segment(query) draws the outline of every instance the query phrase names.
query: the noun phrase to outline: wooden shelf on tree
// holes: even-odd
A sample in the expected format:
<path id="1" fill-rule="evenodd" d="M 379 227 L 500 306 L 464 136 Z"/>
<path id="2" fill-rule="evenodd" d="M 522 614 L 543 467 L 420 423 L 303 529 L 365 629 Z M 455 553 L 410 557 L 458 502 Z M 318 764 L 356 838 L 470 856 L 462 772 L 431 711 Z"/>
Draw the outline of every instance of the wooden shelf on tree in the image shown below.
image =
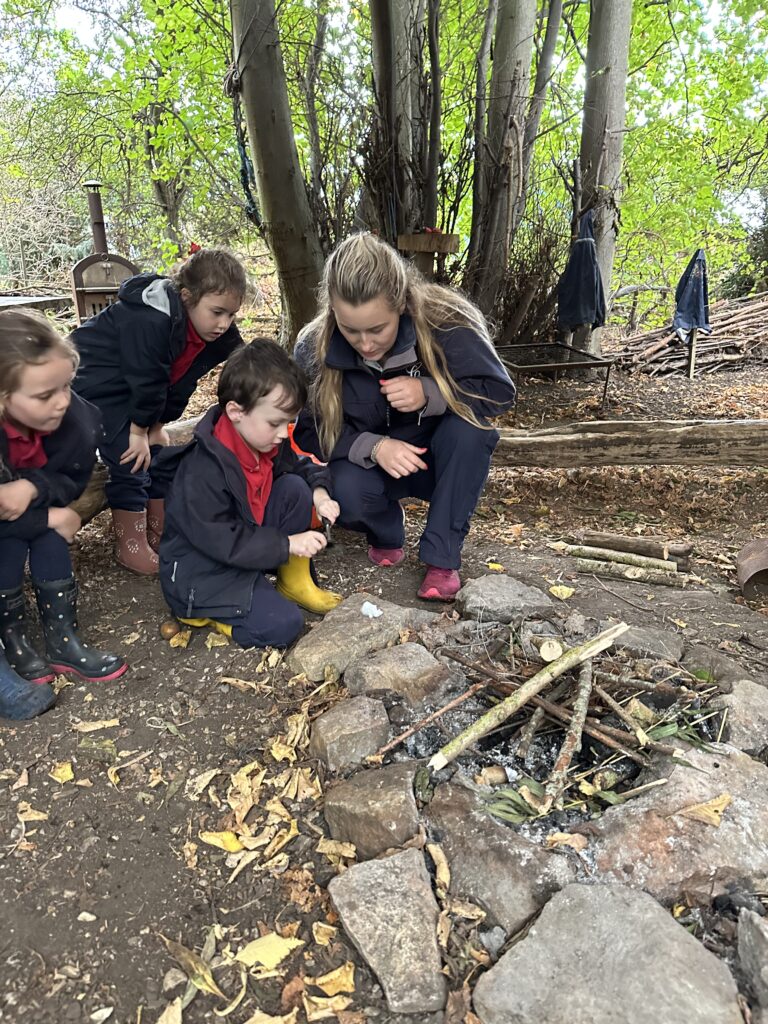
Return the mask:
<path id="1" fill-rule="evenodd" d="M 455 254 L 459 251 L 459 236 L 435 231 L 408 234 L 397 235 L 397 247 L 401 252 L 413 255 L 415 264 L 420 271 L 427 276 L 432 277 L 435 255 Z"/>

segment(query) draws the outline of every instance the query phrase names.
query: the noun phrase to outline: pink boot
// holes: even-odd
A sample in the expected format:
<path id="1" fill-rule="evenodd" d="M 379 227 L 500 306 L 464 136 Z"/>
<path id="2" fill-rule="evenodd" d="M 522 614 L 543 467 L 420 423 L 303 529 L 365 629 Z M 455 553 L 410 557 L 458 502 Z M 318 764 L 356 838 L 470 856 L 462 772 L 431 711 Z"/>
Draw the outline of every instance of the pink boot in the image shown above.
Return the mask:
<path id="1" fill-rule="evenodd" d="M 428 600 L 452 601 L 461 587 L 461 582 L 458 571 L 454 569 L 446 569 L 428 566 L 424 579 L 418 591 L 418 597 Z"/>
<path id="2" fill-rule="evenodd" d="M 404 548 L 387 549 L 369 546 L 368 551 L 369 560 L 380 567 L 390 567 L 398 565 L 404 558 Z"/>

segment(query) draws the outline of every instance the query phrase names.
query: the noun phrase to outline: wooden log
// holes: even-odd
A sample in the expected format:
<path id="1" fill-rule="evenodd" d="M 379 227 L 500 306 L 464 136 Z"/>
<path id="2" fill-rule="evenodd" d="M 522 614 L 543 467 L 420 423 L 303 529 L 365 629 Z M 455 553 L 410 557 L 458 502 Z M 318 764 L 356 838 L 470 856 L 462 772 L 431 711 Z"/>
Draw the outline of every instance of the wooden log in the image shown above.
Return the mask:
<path id="1" fill-rule="evenodd" d="M 619 563 L 577 558 L 575 562 L 575 568 L 577 572 L 626 581 L 682 588 L 693 582 L 703 582 L 697 577 L 683 573 L 644 569 L 630 565 L 623 566 Z"/>
<path id="2" fill-rule="evenodd" d="M 581 559 L 591 559 L 635 566 L 639 568 L 668 572 L 677 572 L 677 564 L 673 561 L 605 548 L 565 544 L 562 549 L 564 554 L 571 555 Z"/>
<path id="3" fill-rule="evenodd" d="M 613 550 L 630 552 L 652 558 L 675 561 L 679 570 L 687 568 L 689 557 L 693 550 L 693 543 L 685 541 L 671 541 L 660 537 L 632 536 L 595 531 L 584 531 L 577 536 L 579 541 L 590 546 L 606 548 Z"/>
<path id="4" fill-rule="evenodd" d="M 543 468 L 618 465 L 686 465 L 763 466 L 768 464 L 768 420 L 693 420 L 675 421 L 641 420 L 637 421 L 599 421 L 565 424 L 533 431 L 505 428 L 500 431 L 501 437 L 495 455 L 497 465 L 534 466 Z"/>

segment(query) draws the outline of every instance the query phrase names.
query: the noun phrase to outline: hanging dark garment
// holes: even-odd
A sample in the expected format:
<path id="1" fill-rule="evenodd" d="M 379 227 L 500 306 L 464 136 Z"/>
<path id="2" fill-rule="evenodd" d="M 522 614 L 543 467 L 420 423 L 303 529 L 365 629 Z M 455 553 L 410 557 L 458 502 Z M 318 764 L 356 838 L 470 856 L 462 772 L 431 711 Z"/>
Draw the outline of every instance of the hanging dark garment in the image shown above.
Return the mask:
<path id="1" fill-rule="evenodd" d="M 603 285 L 597 260 L 593 224 L 593 213 L 590 209 L 580 219 L 579 236 L 572 247 L 568 262 L 558 284 L 558 325 L 569 330 L 588 324 L 595 328 L 605 324 L 605 299 Z"/>
<path id="2" fill-rule="evenodd" d="M 682 342 L 689 342 L 691 331 L 696 329 L 705 333 L 710 333 L 708 289 L 708 282 L 705 253 L 703 249 L 698 249 L 689 262 L 677 286 L 675 294 L 676 307 L 672 327 L 676 334 Z"/>

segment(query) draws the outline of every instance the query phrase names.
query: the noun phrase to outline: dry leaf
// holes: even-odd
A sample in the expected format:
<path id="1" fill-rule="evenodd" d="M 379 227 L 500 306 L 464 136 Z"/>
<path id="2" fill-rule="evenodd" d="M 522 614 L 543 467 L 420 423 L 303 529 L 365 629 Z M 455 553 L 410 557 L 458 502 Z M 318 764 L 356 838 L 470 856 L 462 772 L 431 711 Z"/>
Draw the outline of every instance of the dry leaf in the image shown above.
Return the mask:
<path id="1" fill-rule="evenodd" d="M 486 563 L 486 567 L 490 570 L 499 572 L 503 572 L 506 568 L 502 564 L 494 561 L 490 561 Z"/>
<path id="2" fill-rule="evenodd" d="M 724 793 L 704 803 L 691 805 L 674 813 L 714 827 L 720 827 L 724 810 L 733 802 L 730 794 Z"/>
<path id="3" fill-rule="evenodd" d="M 549 593 L 550 593 L 557 598 L 562 600 L 566 600 L 575 594 L 575 588 L 560 584 L 554 585 L 549 588 Z"/>
<path id="4" fill-rule="evenodd" d="M 588 845 L 588 839 L 583 835 L 576 833 L 553 832 L 547 836 L 545 842 L 545 848 L 551 849 L 563 846 L 567 846 L 572 848 L 577 851 L 584 850 Z"/>
<path id="5" fill-rule="evenodd" d="M 451 913 L 471 921 L 480 921 L 484 920 L 486 916 L 486 912 L 476 905 L 466 900 L 448 896 L 445 901 L 446 910 Z"/>
<path id="6" fill-rule="evenodd" d="M 305 993 L 302 998 L 308 1023 L 336 1016 L 340 1010 L 344 1010 L 353 1002 L 349 996 L 337 995 L 330 998 L 316 997 L 309 996 Z"/>
<path id="7" fill-rule="evenodd" d="M 336 1014 L 339 1024 L 366 1024 L 366 1018 L 365 1013 L 361 1010 L 338 1010 Z"/>
<path id="8" fill-rule="evenodd" d="M 276 854 L 295 837 L 299 834 L 299 832 L 296 820 L 292 819 L 288 830 L 281 831 L 275 836 L 264 851 L 263 856 L 265 860 L 268 860 Z"/>
<path id="9" fill-rule="evenodd" d="M 198 954 L 179 943 L 169 939 L 160 933 L 160 937 L 165 944 L 171 956 L 178 962 L 193 985 L 200 990 L 226 999 L 225 995 L 220 989 L 213 978 L 209 965 Z"/>
<path id="10" fill-rule="evenodd" d="M 184 795 L 191 800 L 198 800 L 206 789 L 212 780 L 220 773 L 220 769 L 210 769 L 191 778 L 185 784 Z"/>
<path id="11" fill-rule="evenodd" d="M 274 969 L 295 949 L 305 944 L 303 940 L 288 937 L 284 938 L 274 933 L 268 934 L 250 942 L 237 953 L 235 959 L 246 966 L 251 967 L 258 964 L 269 970 Z"/>
<path id="12" fill-rule="evenodd" d="M 355 984 L 354 980 L 355 966 L 350 960 L 339 967 L 317 978 L 305 978 L 305 982 L 319 988 L 328 996 L 333 996 L 344 992 L 349 993 L 355 991 Z"/>
<path id="13" fill-rule="evenodd" d="M 112 728 L 120 725 L 119 718 L 108 719 L 92 721 L 79 721 L 72 727 L 75 732 L 82 733 L 88 733 L 102 729 Z"/>
<path id="14" fill-rule="evenodd" d="M 198 863 L 197 854 L 198 845 L 192 841 L 188 840 L 183 844 L 183 852 L 186 866 L 190 869 L 195 869 Z"/>
<path id="15" fill-rule="evenodd" d="M 281 739 L 276 739 L 269 748 L 271 754 L 275 761 L 279 762 L 283 760 L 294 762 L 297 756 L 295 750 Z"/>
<path id="16" fill-rule="evenodd" d="M 450 888 L 451 875 L 449 865 L 446 857 L 441 847 L 437 844 L 427 844 L 426 848 L 431 857 L 436 869 L 436 878 L 437 886 L 445 892 Z"/>
<path id="17" fill-rule="evenodd" d="M 316 851 L 329 857 L 352 859 L 356 858 L 356 849 L 355 845 L 351 843 L 338 841 L 324 837 L 319 840 Z"/>
<path id="18" fill-rule="evenodd" d="M 192 629 L 182 629 L 169 639 L 169 646 L 176 648 L 186 649 L 190 641 L 192 633 Z"/>
<path id="19" fill-rule="evenodd" d="M 290 979 L 283 987 L 280 999 L 280 1006 L 283 1011 L 298 1009 L 301 1004 L 301 998 L 304 991 L 304 983 L 303 978 L 299 973 Z"/>
<path id="20" fill-rule="evenodd" d="M 244 849 L 243 844 L 235 833 L 229 830 L 217 832 L 201 832 L 197 835 L 204 843 L 221 849 L 231 853 L 235 853 Z"/>
<path id="21" fill-rule="evenodd" d="M 17 819 L 23 822 L 38 821 L 43 821 L 48 819 L 48 813 L 34 809 L 27 801 L 22 801 L 18 804 L 17 811 Z"/>
<path id="22" fill-rule="evenodd" d="M 74 773 L 71 762 L 58 762 L 48 774 L 53 780 L 61 784 L 74 780 Z"/>
<path id="23" fill-rule="evenodd" d="M 322 922 L 315 922 L 312 926 L 312 932 L 314 941 L 319 945 L 324 946 L 328 946 L 333 940 L 337 933 L 337 928 L 326 924 Z"/>
<path id="24" fill-rule="evenodd" d="M 168 1004 L 161 1015 L 157 1020 L 156 1024 L 182 1024 L 182 1001 L 181 997 L 177 997 L 172 1003 Z"/>
<path id="25" fill-rule="evenodd" d="M 271 1016 L 259 1010 L 255 1011 L 256 1012 L 243 1023 L 245 1024 L 296 1024 L 298 1013 L 298 1007 L 295 1007 L 292 1011 L 282 1016 Z"/>
<path id="26" fill-rule="evenodd" d="M 29 774 L 26 768 L 21 771 L 21 772 L 16 780 L 10 788 L 13 792 L 29 785 Z"/>
<path id="27" fill-rule="evenodd" d="M 140 639 L 140 633 L 137 631 L 131 633 L 124 638 L 122 642 L 127 645 L 132 645 Z"/>
<path id="28" fill-rule="evenodd" d="M 443 909 L 440 914 L 437 925 L 436 932 L 437 939 L 439 944 L 442 949 L 446 949 L 452 926 L 451 918 L 447 909 Z"/>

